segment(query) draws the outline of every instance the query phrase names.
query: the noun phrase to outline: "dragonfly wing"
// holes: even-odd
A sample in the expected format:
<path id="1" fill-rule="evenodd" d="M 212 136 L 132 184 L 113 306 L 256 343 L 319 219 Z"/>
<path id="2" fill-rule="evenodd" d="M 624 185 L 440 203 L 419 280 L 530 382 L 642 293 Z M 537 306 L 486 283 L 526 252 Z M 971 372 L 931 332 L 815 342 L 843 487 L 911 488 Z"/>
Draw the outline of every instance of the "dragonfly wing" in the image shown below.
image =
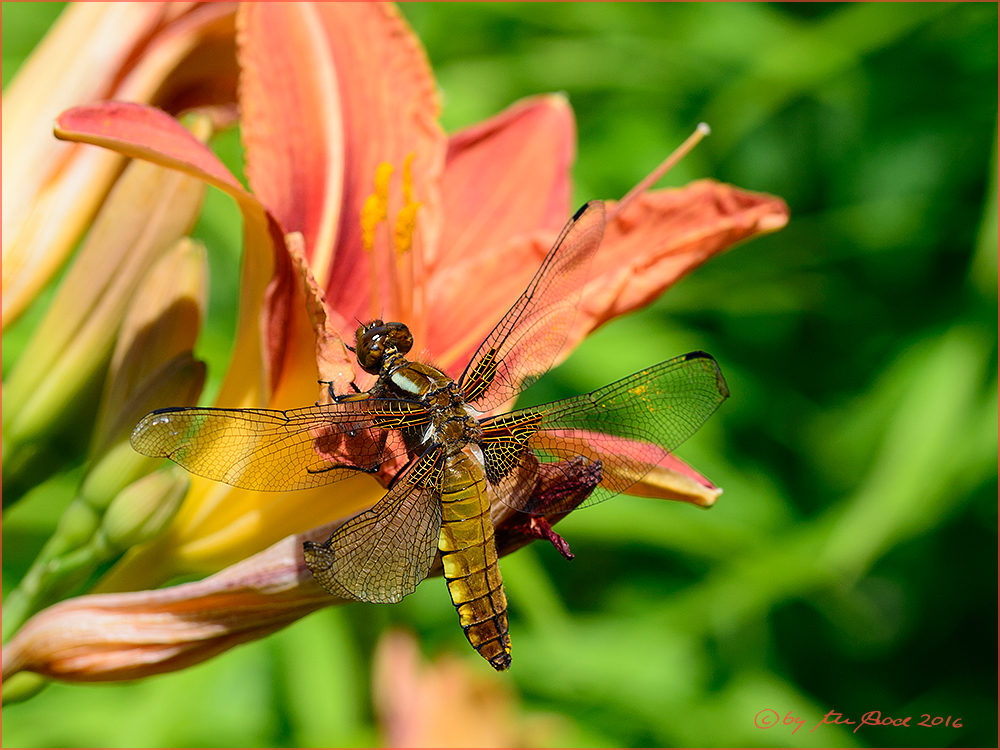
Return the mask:
<path id="1" fill-rule="evenodd" d="M 325 543 L 305 542 L 304 549 L 306 564 L 324 589 L 342 598 L 381 603 L 396 602 L 415 590 L 418 583 L 425 578 L 435 557 L 442 524 L 440 492 L 444 460 L 444 450 L 438 446 L 427 451 L 401 476 L 383 499 L 371 509 L 356 516 L 337 529 Z"/>
<path id="2" fill-rule="evenodd" d="M 195 474 L 245 489 L 272 491 L 296 490 L 324 485 L 347 477 L 358 471 L 375 472 L 383 462 L 406 453 L 404 431 L 422 429 L 429 419 L 428 411 L 416 402 L 371 399 L 287 410 L 191 408 L 164 409 L 153 412 L 140 421 L 130 438 L 133 448 L 142 454 L 169 458 Z"/>
<path id="3" fill-rule="evenodd" d="M 546 466 L 552 466 L 555 489 L 525 497 L 509 492 L 499 494 L 520 511 L 536 514 L 563 512 L 575 507 L 591 505 L 627 490 L 695 432 L 730 394 L 715 359 L 701 351 L 671 359 L 587 394 L 498 416 L 483 422 L 483 450 L 488 478 L 502 488 L 520 469 L 519 451 L 526 447 Z M 559 487 L 574 488 L 588 474 L 572 462 L 580 457 L 595 470 L 599 464 L 600 481 L 587 499 L 580 504 L 578 493 L 570 492 L 561 500 Z M 566 466 L 565 480 L 559 479 L 560 466 Z"/>
<path id="4" fill-rule="evenodd" d="M 548 370 L 561 349 L 572 324 L 591 260 L 602 240 L 605 220 L 604 205 L 599 201 L 591 201 L 578 211 L 564 229 L 525 291 L 492 331 L 471 359 L 459 381 L 467 402 L 482 412 L 490 411 L 517 395 Z"/>

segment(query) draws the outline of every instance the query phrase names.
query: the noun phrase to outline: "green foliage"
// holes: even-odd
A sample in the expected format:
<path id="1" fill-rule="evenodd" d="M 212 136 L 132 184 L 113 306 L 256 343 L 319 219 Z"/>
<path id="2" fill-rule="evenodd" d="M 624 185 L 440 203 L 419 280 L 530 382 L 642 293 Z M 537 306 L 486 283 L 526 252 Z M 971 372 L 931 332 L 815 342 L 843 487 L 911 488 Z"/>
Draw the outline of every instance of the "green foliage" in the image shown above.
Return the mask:
<path id="1" fill-rule="evenodd" d="M 526 712 L 552 712 L 568 718 L 557 744 L 787 746 L 996 746 L 997 368 L 996 4 L 411 4 L 402 8 L 426 46 L 442 89 L 448 130 L 488 117 L 520 96 L 566 90 L 578 118 L 577 200 L 620 197 L 704 119 L 713 132 L 665 181 L 676 186 L 705 175 L 786 198 L 793 214 L 788 228 L 710 261 L 650 308 L 601 330 L 527 396 L 534 402 L 580 393 L 690 349 L 706 349 L 719 360 L 734 396 L 678 453 L 727 491 L 710 512 L 629 496 L 574 514 L 558 527 L 577 555 L 571 563 L 539 543 L 502 560 L 510 604 L 513 670 L 498 679 L 514 687 Z M 371 710 L 369 665 L 375 638 L 391 621 L 415 630 L 427 654 L 458 652 L 480 673 L 489 670 L 463 642 L 441 582 L 432 580 L 397 606 L 359 605 L 316 613 L 265 641 L 249 644 L 192 669 L 131 685 L 104 687 L 54 685 L 24 704 L 4 708 L 5 745 L 363 745 L 379 742 Z M 4 517 L 4 589 L 23 575 L 66 501 L 65 480 L 56 478 Z M 4 4 L 4 82 L 53 15 L 51 8 Z M 203 346 L 218 378 L 232 332 L 232 288 L 215 267 L 212 295 L 228 287 L 229 300 L 212 308 Z M 213 201 L 202 221 L 204 242 L 240 246 L 230 207 Z M 867 711 L 914 718 L 908 727 L 813 726 L 831 709 L 856 721 Z M 754 718 L 767 709 L 802 717 L 805 725 L 757 728 Z M 924 714 L 961 717 L 962 728 L 914 726 Z"/>

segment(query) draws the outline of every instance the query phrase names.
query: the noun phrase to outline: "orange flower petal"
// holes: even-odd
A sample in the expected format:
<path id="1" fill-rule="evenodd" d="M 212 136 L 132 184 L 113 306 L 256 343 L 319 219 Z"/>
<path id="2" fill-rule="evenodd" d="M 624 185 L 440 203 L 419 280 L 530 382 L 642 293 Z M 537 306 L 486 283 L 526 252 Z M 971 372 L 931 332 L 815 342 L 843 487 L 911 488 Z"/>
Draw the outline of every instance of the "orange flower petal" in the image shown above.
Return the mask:
<path id="1" fill-rule="evenodd" d="M 476 254 L 490 254 L 516 236 L 541 229 L 555 232 L 560 229 L 571 212 L 569 171 L 575 156 L 575 124 L 572 110 L 563 95 L 546 95 L 524 99 L 488 120 L 453 134 L 449 140 L 442 192 L 447 222 L 443 230 L 438 259 L 428 259 L 428 266 L 433 269 Z"/>
<path id="2" fill-rule="evenodd" d="M 604 241 L 594 260 L 590 280 L 585 288 L 574 330 L 567 342 L 566 352 L 591 331 L 613 318 L 649 304 L 679 279 L 715 255 L 748 238 L 780 229 L 787 224 L 789 212 L 784 200 L 770 195 L 750 192 L 711 180 L 700 180 L 680 189 L 665 190 L 640 196 L 606 227 Z"/>
<path id="3" fill-rule="evenodd" d="M 239 58 L 242 69 L 241 106 L 248 179 L 254 192 L 278 220 L 286 232 L 301 232 L 305 242 L 305 257 L 311 259 L 314 272 L 325 277 L 339 229 L 344 173 L 344 135 L 339 88 L 333 57 L 317 11 L 311 3 L 244 3 L 239 14 Z"/>
<path id="4" fill-rule="evenodd" d="M 379 164 L 386 162 L 400 169 L 412 153 L 412 200 L 422 203 L 417 228 L 418 251 L 432 257 L 437 243 L 441 217 L 440 180 L 447 140 L 437 121 L 439 110 L 436 83 L 421 45 L 393 5 L 378 3 L 322 3 L 315 5 L 334 63 L 343 119 L 345 172 L 342 194 L 342 225 L 326 276 L 316 254 L 329 251 L 318 247 L 310 261 L 320 285 L 327 290 L 327 304 L 345 320 L 368 317 L 369 293 L 368 261 L 361 242 L 360 215 Z M 401 209 L 401 187 L 396 206 L 390 192 L 390 211 Z"/>
<path id="5" fill-rule="evenodd" d="M 672 454 L 668 454 L 660 466 L 655 467 L 641 480 L 628 489 L 626 494 L 687 502 L 705 508 L 711 507 L 722 493 L 722 489 L 718 487 L 688 464 Z"/>
<path id="6" fill-rule="evenodd" d="M 788 207 L 779 197 L 745 191 L 710 180 L 702 180 L 681 188 L 642 195 L 606 227 L 604 240 L 596 255 L 573 328 L 556 363 L 562 361 L 588 333 L 613 318 L 650 303 L 686 273 L 741 240 L 782 228 L 788 221 Z M 502 250 L 461 259 L 440 270 L 431 280 L 433 352 L 440 353 L 435 363 L 456 377 L 484 338 L 526 286 L 550 248 L 555 232 L 542 231 L 512 239 Z M 489 281 L 470 284 L 469 279 Z"/>

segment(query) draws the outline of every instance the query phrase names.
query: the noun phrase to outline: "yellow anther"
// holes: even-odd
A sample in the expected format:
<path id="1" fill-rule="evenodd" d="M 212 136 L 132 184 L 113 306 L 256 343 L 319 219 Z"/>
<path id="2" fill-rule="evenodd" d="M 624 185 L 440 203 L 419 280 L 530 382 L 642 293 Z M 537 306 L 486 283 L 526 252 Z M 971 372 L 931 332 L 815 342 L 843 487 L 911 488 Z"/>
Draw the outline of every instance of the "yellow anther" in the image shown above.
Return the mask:
<path id="1" fill-rule="evenodd" d="M 402 180 L 402 187 L 405 204 L 409 205 L 411 203 L 412 187 L 412 173 L 411 168 L 412 162 L 415 156 L 415 152 L 411 152 L 406 158 L 404 162 Z"/>
<path id="2" fill-rule="evenodd" d="M 407 203 L 398 213 L 396 223 L 394 241 L 397 253 L 401 255 L 411 250 L 416 222 L 416 213 L 422 204 L 418 202 L 415 203 Z"/>
<path id="3" fill-rule="evenodd" d="M 375 194 L 381 201 L 383 205 L 387 204 L 388 196 L 388 189 L 389 181 L 393 172 L 393 166 L 386 162 L 381 162 L 377 168 L 375 178 Z"/>
<path id="4" fill-rule="evenodd" d="M 374 238 L 375 228 L 379 222 L 386 219 L 387 215 L 389 181 L 393 171 L 392 165 L 386 162 L 381 162 L 377 168 L 375 176 L 375 192 L 367 198 L 363 206 L 360 219 L 361 225 L 363 245 L 367 251 L 371 252 L 374 246 Z"/>
<path id="5" fill-rule="evenodd" d="M 377 195 L 372 194 L 368 197 L 363 206 L 360 219 L 363 244 L 366 251 L 371 252 L 374 247 L 375 228 L 386 216 L 386 208 L 384 202 L 380 201 Z"/>

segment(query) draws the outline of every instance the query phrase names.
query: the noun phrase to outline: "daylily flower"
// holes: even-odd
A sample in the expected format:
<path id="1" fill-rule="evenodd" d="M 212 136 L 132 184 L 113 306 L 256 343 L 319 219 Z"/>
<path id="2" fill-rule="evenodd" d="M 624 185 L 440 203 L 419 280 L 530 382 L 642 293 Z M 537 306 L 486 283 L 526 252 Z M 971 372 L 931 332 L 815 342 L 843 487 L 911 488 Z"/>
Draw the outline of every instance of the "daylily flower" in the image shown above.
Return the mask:
<path id="1" fill-rule="evenodd" d="M 526 285 L 570 212 L 568 170 L 573 157 L 573 115 L 562 96 L 528 98 L 486 122 L 447 137 L 437 124 L 436 89 L 425 56 L 394 7 L 373 3 L 293 4 L 242 5 L 237 15 L 242 126 L 251 191 L 244 188 L 205 147 L 164 112 L 134 104 L 108 103 L 71 109 L 56 120 L 59 138 L 95 144 L 199 177 L 234 197 L 243 213 L 245 245 L 239 326 L 232 361 L 217 400 L 218 406 L 292 408 L 316 401 L 318 379 L 344 394 L 352 381 L 367 386 L 344 347 L 358 318 L 406 316 L 423 357 L 457 378 L 471 353 Z M 339 601 L 319 589 L 302 560 L 302 540 L 323 538 L 346 517 L 374 503 L 385 493 L 378 481 L 363 475 L 325 488 L 287 493 L 262 493 L 236 489 L 196 477 L 175 521 L 162 537 L 128 554 L 103 583 L 102 591 L 150 588 L 179 573 L 216 573 L 203 581 L 155 591 L 85 596 L 58 604 L 30 620 L 4 651 L 4 677 L 23 669 L 67 680 L 127 679 L 190 665 L 242 641 L 265 635 L 314 609 Z M 738 241 L 785 225 L 788 211 L 782 200 L 703 180 L 685 188 L 641 195 L 610 221 L 562 357 L 597 325 L 650 301 L 690 269 Z M 631 491 L 711 505 L 719 490 L 677 458 Z M 538 535 L 498 503 L 493 512 L 501 552 L 510 551 Z"/>
<path id="2" fill-rule="evenodd" d="M 399 629 L 388 632 L 379 639 L 373 660 L 372 687 L 376 719 L 380 727 L 383 747 L 538 747 L 559 744 L 557 739 L 563 722 L 554 714 L 526 714 L 508 687 L 490 675 L 474 671 L 467 662 L 447 653 L 429 662 L 422 658 L 417 642 L 412 635 Z"/>

